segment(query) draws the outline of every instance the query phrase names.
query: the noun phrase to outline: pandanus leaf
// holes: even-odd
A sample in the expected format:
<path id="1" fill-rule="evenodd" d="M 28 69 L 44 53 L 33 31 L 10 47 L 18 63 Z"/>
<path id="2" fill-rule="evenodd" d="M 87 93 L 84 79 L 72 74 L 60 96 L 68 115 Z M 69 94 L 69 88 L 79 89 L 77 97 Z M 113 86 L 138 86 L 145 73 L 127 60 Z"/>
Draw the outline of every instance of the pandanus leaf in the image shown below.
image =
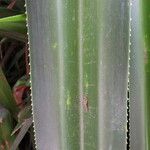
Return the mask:
<path id="1" fill-rule="evenodd" d="M 96 150 L 100 149 L 105 150 L 126 150 L 126 136 L 127 120 L 126 107 L 127 95 L 128 59 L 129 37 L 129 8 L 128 1 L 124 0 L 61 0 L 27 1 L 27 8 L 30 46 L 31 64 L 31 72 L 33 107 L 33 112 L 37 149 L 47 150 L 51 149 L 60 150 Z"/>

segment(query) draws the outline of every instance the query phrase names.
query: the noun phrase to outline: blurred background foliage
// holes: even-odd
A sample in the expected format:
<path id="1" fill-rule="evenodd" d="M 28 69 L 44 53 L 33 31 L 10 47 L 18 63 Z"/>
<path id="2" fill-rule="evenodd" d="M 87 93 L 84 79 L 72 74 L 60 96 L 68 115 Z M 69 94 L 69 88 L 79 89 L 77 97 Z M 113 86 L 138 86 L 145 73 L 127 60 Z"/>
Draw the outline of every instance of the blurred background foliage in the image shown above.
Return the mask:
<path id="1" fill-rule="evenodd" d="M 31 111 L 30 100 L 30 88 L 29 77 L 28 54 L 27 35 L 25 9 L 24 4 L 25 6 L 25 0 L 0 0 L 0 150 L 16 150 L 14 149 L 21 150 L 27 150 L 34 149 L 33 143 L 33 135 Z"/>

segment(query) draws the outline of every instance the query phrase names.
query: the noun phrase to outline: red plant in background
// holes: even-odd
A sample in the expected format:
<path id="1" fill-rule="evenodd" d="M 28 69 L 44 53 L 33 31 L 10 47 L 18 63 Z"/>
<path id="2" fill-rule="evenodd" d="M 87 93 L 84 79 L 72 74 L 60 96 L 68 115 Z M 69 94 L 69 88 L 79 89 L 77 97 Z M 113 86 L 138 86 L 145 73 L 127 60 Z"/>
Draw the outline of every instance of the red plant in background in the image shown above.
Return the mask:
<path id="1" fill-rule="evenodd" d="M 28 91 L 29 93 L 30 87 L 23 85 L 20 86 L 14 87 L 13 90 L 13 95 L 15 99 L 17 105 L 21 108 L 24 106 L 25 102 L 25 101 L 24 98 L 25 100 L 24 94 L 25 96 Z"/>

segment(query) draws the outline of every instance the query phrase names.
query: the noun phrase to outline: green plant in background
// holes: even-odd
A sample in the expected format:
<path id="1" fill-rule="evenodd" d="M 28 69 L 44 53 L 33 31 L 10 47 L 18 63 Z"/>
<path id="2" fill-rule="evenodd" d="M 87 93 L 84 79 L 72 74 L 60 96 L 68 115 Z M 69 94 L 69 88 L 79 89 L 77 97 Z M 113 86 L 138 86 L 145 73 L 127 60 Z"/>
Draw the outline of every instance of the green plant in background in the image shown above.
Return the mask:
<path id="1" fill-rule="evenodd" d="M 24 14 L 19 15 L 21 14 L 13 16 L 12 16 L 4 18 L 1 18 L 0 21 L 0 35 L 3 36 L 9 37 L 12 38 L 23 41 L 24 41 L 28 40 L 26 38 L 26 24 L 25 19 L 26 21 L 26 15 Z"/>
<path id="2" fill-rule="evenodd" d="M 9 111 L 1 106 L 0 107 L 0 149 L 3 150 L 10 150 L 10 148 L 15 138 L 14 134 L 12 137 L 11 134 L 13 130 L 13 123 L 12 116 Z"/>
<path id="3" fill-rule="evenodd" d="M 28 40 L 26 38 L 26 21 L 25 23 L 26 17 L 24 13 L 24 9 L 20 8 L 19 8 L 16 10 L 11 9 L 9 8 L 14 7 L 14 4 L 17 6 L 18 3 L 20 6 L 24 5 L 24 1 L 22 1 L 22 2 L 18 0 L 14 3 L 13 2 L 15 1 L 1 1 L 9 4 L 10 4 L 10 7 L 8 4 L 7 8 L 5 7 L 0 7 L 0 36 L 5 37 L 3 36 L 13 38 L 19 40 L 24 41 Z M 13 3 L 13 5 L 11 6 L 11 3 Z"/>
<path id="4" fill-rule="evenodd" d="M 18 109 L 14 99 L 12 93 L 11 89 L 3 73 L 1 67 L 0 70 L 0 104 L 4 106 L 6 108 L 10 110 L 12 114 L 13 112 L 15 115 L 18 111 Z"/>
<path id="5" fill-rule="evenodd" d="M 31 127 L 32 123 L 29 86 L 28 75 L 26 71 L 27 66 L 25 66 L 27 59 L 27 48 L 26 44 L 27 40 L 26 29 L 26 24 L 25 22 L 26 18 L 24 6 L 24 1 L 20 0 L 14 1 L 6 0 L 2 0 L 0 3 L 0 56 L 1 54 L 0 61 L 1 66 L 0 69 L 0 150 L 12 150 L 25 149 L 29 150 L 33 147 L 32 140 L 33 138 L 31 134 L 33 132 Z M 28 136 L 28 140 L 23 140 L 24 136 L 27 138 Z"/>
<path id="6" fill-rule="evenodd" d="M 4 7 L 0 7 L 0 18 L 9 17 L 15 15 L 20 14 L 20 12 L 15 10 L 11 10 Z"/>

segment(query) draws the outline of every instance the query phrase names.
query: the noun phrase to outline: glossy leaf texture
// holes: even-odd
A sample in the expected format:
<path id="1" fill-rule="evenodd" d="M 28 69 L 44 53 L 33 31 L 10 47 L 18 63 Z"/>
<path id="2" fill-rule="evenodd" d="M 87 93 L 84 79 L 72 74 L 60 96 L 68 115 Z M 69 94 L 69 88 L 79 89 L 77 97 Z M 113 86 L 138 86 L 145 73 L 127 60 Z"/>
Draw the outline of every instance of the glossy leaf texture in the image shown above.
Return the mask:
<path id="1" fill-rule="evenodd" d="M 128 63 L 129 33 L 129 3 L 125 0 L 106 0 L 61 0 L 27 1 L 27 9 L 29 33 L 31 64 L 31 78 L 32 86 L 33 114 L 35 129 L 35 133 L 37 149 L 47 150 L 51 149 L 60 150 L 95 150 L 99 149 L 106 150 L 126 150 L 126 131 L 127 125 L 126 114 Z"/>

